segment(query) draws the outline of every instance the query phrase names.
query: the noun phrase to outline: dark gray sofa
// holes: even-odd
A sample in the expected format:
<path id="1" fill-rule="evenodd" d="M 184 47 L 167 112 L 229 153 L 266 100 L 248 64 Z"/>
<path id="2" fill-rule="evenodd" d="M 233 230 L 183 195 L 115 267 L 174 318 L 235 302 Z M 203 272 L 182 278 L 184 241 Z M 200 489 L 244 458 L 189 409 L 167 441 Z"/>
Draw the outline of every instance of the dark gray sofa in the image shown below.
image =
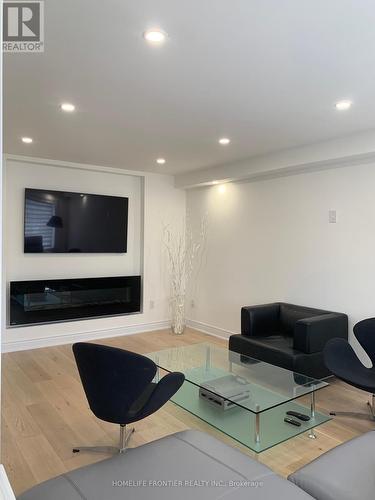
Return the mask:
<path id="1" fill-rule="evenodd" d="M 45 482 L 22 494 L 17 500 L 191 500 L 273 500 L 277 499 L 294 500 L 374 500 L 375 432 L 370 432 L 327 453 L 291 476 L 288 481 L 278 476 L 267 467 L 207 434 L 196 431 L 184 431 L 137 448 L 127 450 L 124 454 L 81 468 Z"/>
<path id="2" fill-rule="evenodd" d="M 312 500 L 309 495 L 293 484 L 279 477 L 267 467 L 250 458 L 239 451 L 204 433 L 196 431 L 183 431 L 137 448 L 130 448 L 124 453 L 92 465 L 78 469 L 41 484 L 20 496 L 18 500 L 178 500 L 216 500 L 220 499 L 233 500 L 255 499 L 260 500 L 283 498 L 290 500 Z M 181 483 L 167 483 L 174 480 Z M 164 485 L 161 481 L 168 481 Z"/>

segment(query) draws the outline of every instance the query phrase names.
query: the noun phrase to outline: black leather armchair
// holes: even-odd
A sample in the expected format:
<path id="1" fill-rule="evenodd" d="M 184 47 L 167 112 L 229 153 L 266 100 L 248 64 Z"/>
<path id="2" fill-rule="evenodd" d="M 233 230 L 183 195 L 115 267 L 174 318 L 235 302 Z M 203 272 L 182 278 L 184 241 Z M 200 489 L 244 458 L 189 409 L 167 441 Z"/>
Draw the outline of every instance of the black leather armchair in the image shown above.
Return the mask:
<path id="1" fill-rule="evenodd" d="M 231 336 L 229 340 L 229 350 L 242 354 L 315 378 L 323 378 L 331 374 L 325 365 L 323 357 L 323 350 L 327 342 L 333 338 L 348 339 L 348 317 L 344 314 L 284 303 L 274 303 L 241 308 L 241 334 Z"/>

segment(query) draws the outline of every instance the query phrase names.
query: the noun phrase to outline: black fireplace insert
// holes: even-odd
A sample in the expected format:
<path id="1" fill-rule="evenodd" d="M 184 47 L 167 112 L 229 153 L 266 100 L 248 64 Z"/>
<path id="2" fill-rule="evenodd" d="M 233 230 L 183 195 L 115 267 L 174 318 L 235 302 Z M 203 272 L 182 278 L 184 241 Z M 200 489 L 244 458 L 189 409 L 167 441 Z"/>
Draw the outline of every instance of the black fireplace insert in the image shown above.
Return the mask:
<path id="1" fill-rule="evenodd" d="M 141 276 L 127 276 L 122 277 L 85 278 L 29 281 L 15 281 L 10 283 L 10 326 L 47 323 L 105 316 L 121 315 L 140 312 L 141 304 Z"/>

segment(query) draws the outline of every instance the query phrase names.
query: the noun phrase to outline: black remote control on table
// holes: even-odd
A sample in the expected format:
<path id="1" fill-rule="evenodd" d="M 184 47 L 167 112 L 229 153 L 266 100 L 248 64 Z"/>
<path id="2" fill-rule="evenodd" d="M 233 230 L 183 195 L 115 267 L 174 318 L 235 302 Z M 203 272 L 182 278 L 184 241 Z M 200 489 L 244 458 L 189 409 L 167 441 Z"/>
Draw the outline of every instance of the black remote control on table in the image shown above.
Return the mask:
<path id="1" fill-rule="evenodd" d="M 301 425 L 301 423 L 296 420 L 295 420 L 291 418 L 285 417 L 284 420 L 284 422 L 288 423 L 297 427 L 300 427 Z"/>
<path id="2" fill-rule="evenodd" d="M 294 411 L 287 411 L 286 414 L 290 416 L 294 417 L 298 419 L 306 422 L 310 420 L 310 416 Z"/>

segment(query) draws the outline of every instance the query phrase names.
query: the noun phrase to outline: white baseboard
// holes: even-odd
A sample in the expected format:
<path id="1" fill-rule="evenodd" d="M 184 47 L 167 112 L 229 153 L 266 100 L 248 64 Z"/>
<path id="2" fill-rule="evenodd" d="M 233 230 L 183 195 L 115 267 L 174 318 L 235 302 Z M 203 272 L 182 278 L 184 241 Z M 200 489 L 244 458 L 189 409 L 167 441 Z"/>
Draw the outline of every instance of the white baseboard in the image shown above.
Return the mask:
<path id="1" fill-rule="evenodd" d="M 202 332 L 216 337 L 228 339 L 228 337 L 239 332 L 235 332 L 227 330 L 211 325 L 198 321 L 190 319 L 187 319 L 186 324 L 190 327 L 194 329 Z"/>
<path id="2" fill-rule="evenodd" d="M 170 328 L 170 320 L 165 320 L 156 322 L 131 325 L 130 326 L 118 327 L 102 330 L 96 330 L 58 335 L 50 337 L 32 339 L 11 341 L 2 343 L 2 353 L 26 350 L 73 343 L 77 342 L 95 340 L 130 335 L 144 332 L 160 330 Z"/>

